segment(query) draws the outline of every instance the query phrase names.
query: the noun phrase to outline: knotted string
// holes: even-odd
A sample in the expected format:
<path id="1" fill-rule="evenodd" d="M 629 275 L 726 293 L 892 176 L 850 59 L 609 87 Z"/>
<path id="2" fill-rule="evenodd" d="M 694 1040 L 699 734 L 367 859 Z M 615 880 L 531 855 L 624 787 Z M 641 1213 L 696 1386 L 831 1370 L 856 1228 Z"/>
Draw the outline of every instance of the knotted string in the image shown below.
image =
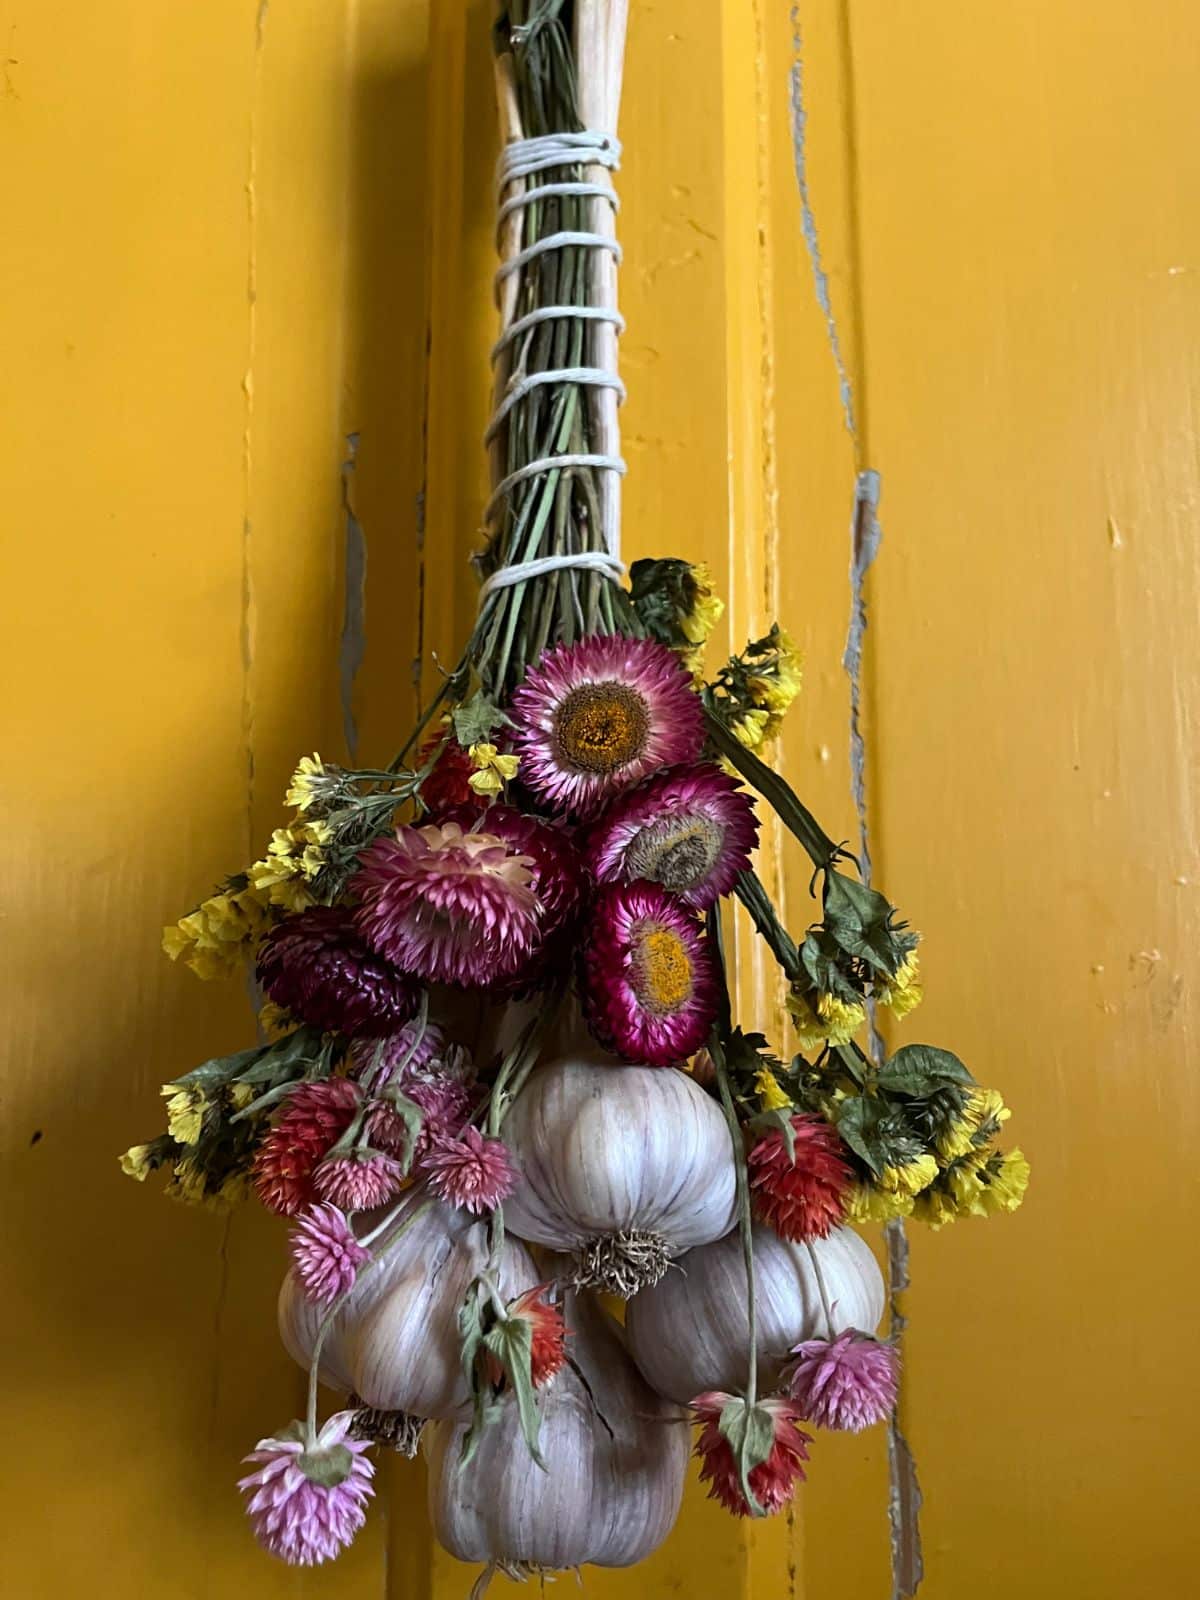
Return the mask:
<path id="1" fill-rule="evenodd" d="M 608 203 L 616 214 L 620 201 L 610 181 L 565 181 L 528 184 L 523 190 L 505 197 L 510 185 L 552 168 L 584 165 L 614 171 L 619 168 L 621 145 L 614 135 L 589 130 L 553 134 L 509 142 L 501 151 L 496 174 L 497 233 L 511 214 L 540 199 L 558 196 L 595 197 Z M 480 606 L 495 590 L 564 569 L 596 570 L 617 583 L 627 571 L 615 547 L 604 550 L 550 555 L 502 567 L 485 579 L 478 594 Z M 489 423 L 484 442 L 490 446 L 516 404 L 536 387 L 567 383 L 614 390 L 620 403 L 626 392 L 617 373 L 600 368 L 579 366 L 528 373 L 515 371 Z M 511 472 L 497 484 L 483 514 L 488 524 L 517 485 L 541 474 L 566 468 L 587 467 L 623 475 L 627 466 L 620 456 L 595 452 L 540 457 Z M 553 233 L 522 249 L 500 265 L 494 280 L 497 299 L 504 281 L 544 253 L 568 246 L 609 251 L 619 264 L 622 249 L 613 237 L 586 230 Z M 491 352 L 493 364 L 522 334 L 543 321 L 572 317 L 585 322 L 610 322 L 620 333 L 626 324 L 615 307 L 571 306 L 540 307 L 515 320 L 501 335 Z"/>

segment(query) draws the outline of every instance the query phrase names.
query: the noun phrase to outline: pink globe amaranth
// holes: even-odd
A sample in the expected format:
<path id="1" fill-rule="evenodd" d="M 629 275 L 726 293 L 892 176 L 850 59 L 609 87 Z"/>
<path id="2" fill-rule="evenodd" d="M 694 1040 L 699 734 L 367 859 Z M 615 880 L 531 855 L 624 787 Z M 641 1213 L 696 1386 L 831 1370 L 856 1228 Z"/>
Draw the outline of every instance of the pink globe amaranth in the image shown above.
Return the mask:
<path id="1" fill-rule="evenodd" d="M 630 1061 L 652 1065 L 674 1065 L 697 1051 L 707 1037 L 717 1011 L 717 982 L 711 951 L 694 915 L 658 884 L 643 883 L 605 885 L 595 897 L 581 963 L 581 988 L 585 1018 L 598 1041 Z"/>
<path id="2" fill-rule="evenodd" d="M 316 906 L 284 920 L 268 934 L 259 951 L 257 966 L 258 979 L 272 1000 L 304 1022 L 321 1029 L 362 1036 L 384 1035 L 394 1030 L 414 1016 L 419 992 L 412 979 L 401 974 L 391 963 L 369 950 L 355 927 L 351 911 L 338 907 Z"/>
<path id="3" fill-rule="evenodd" d="M 654 641 L 596 634 L 573 644 L 559 644 L 533 666 L 512 697 L 513 745 L 521 759 L 519 781 L 556 812 L 593 817 L 612 796 L 661 768 L 696 760 L 704 743 L 703 710 L 689 676 L 669 647 Z"/>
<path id="4" fill-rule="evenodd" d="M 350 1544 L 365 1521 L 365 1506 L 373 1492 L 374 1465 L 363 1457 L 370 1443 L 353 1438 L 350 1431 L 356 1413 L 346 1410 L 327 1419 L 311 1449 L 305 1449 L 302 1424 L 296 1423 L 283 1436 L 261 1440 L 245 1461 L 257 1468 L 237 1484 L 247 1498 L 247 1511 L 257 1540 L 267 1551 L 292 1565 L 313 1566 L 335 1557 Z"/>
<path id="5" fill-rule="evenodd" d="M 404 1173 L 401 1163 L 391 1156 L 383 1153 L 368 1155 L 351 1154 L 321 1161 L 313 1173 L 313 1186 L 317 1196 L 344 1211 L 353 1212 L 369 1210 L 385 1203 L 397 1193 L 403 1183 Z"/>
<path id="6" fill-rule="evenodd" d="M 404 1160 L 412 1144 L 412 1163 L 419 1166 L 427 1154 L 439 1141 L 456 1136 L 470 1119 L 478 1098 L 473 1086 L 460 1079 L 424 1077 L 405 1082 L 401 1091 L 421 1112 L 422 1120 L 415 1142 L 410 1138 L 409 1126 L 401 1112 L 383 1100 L 369 1113 L 368 1134 L 373 1147 Z"/>
<path id="7" fill-rule="evenodd" d="M 484 1136 L 475 1127 L 467 1126 L 457 1138 L 436 1140 L 424 1158 L 423 1165 L 429 1176 L 430 1186 L 440 1198 L 477 1216 L 492 1210 L 515 1191 L 517 1176 L 506 1147 L 499 1139 Z"/>
<path id="8" fill-rule="evenodd" d="M 371 1259 L 370 1252 L 359 1243 L 343 1213 L 329 1203 L 315 1205 L 301 1215 L 288 1243 L 305 1296 L 314 1303 L 328 1306 L 353 1287 L 359 1268 Z"/>
<path id="9" fill-rule="evenodd" d="M 513 976 L 531 959 L 539 934 L 538 901 L 532 886 L 532 861 L 493 834 L 465 832 L 457 822 L 418 828 L 401 826 L 394 835 L 375 840 L 360 856 L 361 868 L 349 886 L 359 902 L 356 923 L 368 945 L 403 971 L 427 980 L 476 989 Z"/>
<path id="10" fill-rule="evenodd" d="M 895 1348 L 862 1331 L 848 1329 L 832 1340 L 812 1339 L 793 1347 L 796 1360 L 784 1381 L 806 1420 L 828 1429 L 859 1431 L 887 1418 L 895 1408 L 898 1389 L 898 1358 Z"/>
<path id="11" fill-rule="evenodd" d="M 598 882 L 628 882 L 640 879 L 656 882 L 694 909 L 705 910 L 733 889 L 739 875 L 747 869 L 759 835 L 752 799 L 734 780 L 714 765 L 706 763 L 664 770 L 616 798 L 588 833 L 585 848 L 587 863 Z"/>

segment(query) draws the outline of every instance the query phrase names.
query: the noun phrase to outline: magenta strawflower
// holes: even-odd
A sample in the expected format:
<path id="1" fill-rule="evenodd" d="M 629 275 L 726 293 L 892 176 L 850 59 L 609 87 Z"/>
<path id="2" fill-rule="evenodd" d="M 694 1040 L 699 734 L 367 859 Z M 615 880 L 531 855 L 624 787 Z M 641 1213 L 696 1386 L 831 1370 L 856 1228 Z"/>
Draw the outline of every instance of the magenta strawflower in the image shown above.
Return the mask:
<path id="1" fill-rule="evenodd" d="M 823 1427 L 857 1432 L 888 1417 L 896 1405 L 898 1382 L 898 1358 L 894 1347 L 858 1330 L 847 1330 L 831 1341 L 820 1339 L 804 1341 L 793 1348 L 797 1359 L 786 1378 L 787 1388 L 806 1420 Z"/>
<path id="2" fill-rule="evenodd" d="M 521 758 L 520 781 L 559 812 L 591 817 L 615 794 L 661 768 L 696 760 L 704 738 L 702 708 L 689 676 L 669 647 L 650 640 L 603 634 L 553 648 L 529 673 L 512 698 L 513 742 Z"/>
<path id="3" fill-rule="evenodd" d="M 758 835 L 752 800 L 736 781 L 712 764 L 673 768 L 655 775 L 616 799 L 588 835 L 587 860 L 598 882 L 646 880 L 655 881 L 696 909 L 704 910 L 731 891 L 740 873 L 747 869 Z"/>
<path id="4" fill-rule="evenodd" d="M 539 930 L 543 940 L 558 933 L 573 921 L 580 907 L 584 877 L 583 865 L 575 845 L 562 826 L 521 812 L 512 806 L 494 803 L 489 806 L 461 806 L 445 814 L 442 821 L 457 821 L 465 830 L 496 835 L 527 859 L 531 870 L 531 886 L 540 904 Z"/>
<path id="5" fill-rule="evenodd" d="M 354 1212 L 372 1209 L 392 1198 L 401 1186 L 404 1175 L 402 1165 L 392 1156 L 381 1153 L 366 1155 L 356 1153 L 323 1161 L 313 1172 L 313 1186 L 318 1196 L 344 1211 Z"/>
<path id="6" fill-rule="evenodd" d="M 359 1268 L 370 1260 L 370 1252 L 359 1243 L 343 1213 L 330 1204 L 318 1204 L 303 1214 L 289 1239 L 289 1247 L 306 1298 L 314 1303 L 327 1306 L 352 1288 Z"/>
<path id="7" fill-rule="evenodd" d="M 357 931 L 350 912 L 338 907 L 315 906 L 285 920 L 269 933 L 261 946 L 257 965 L 258 979 L 272 1000 L 299 1019 L 318 1028 L 365 1036 L 387 1034 L 412 1018 L 417 1006 L 417 988 L 413 981 L 368 948 Z"/>
<path id="8" fill-rule="evenodd" d="M 653 1065 L 673 1065 L 695 1052 L 704 1042 L 716 1014 L 717 986 L 711 953 L 694 915 L 657 884 L 641 882 L 630 885 L 616 884 L 602 887 L 593 905 L 581 973 L 584 1010 L 590 1028 L 599 1041 L 631 1061 Z"/>
<path id="9" fill-rule="evenodd" d="M 478 988 L 518 973 L 535 951 L 539 933 L 538 901 L 532 887 L 532 861 L 493 834 L 465 832 L 457 822 L 415 828 L 402 825 L 394 835 L 375 840 L 360 856 L 362 866 L 350 885 L 359 902 L 356 923 L 368 945 L 402 970 L 425 979 Z"/>
<path id="10" fill-rule="evenodd" d="M 261 1440 L 244 1461 L 257 1464 L 257 1470 L 240 1480 L 238 1486 L 247 1496 L 247 1509 L 256 1539 L 269 1553 L 297 1566 L 315 1566 L 338 1555 L 350 1543 L 365 1521 L 365 1504 L 372 1494 L 374 1467 L 363 1455 L 370 1443 L 352 1438 L 350 1430 L 356 1413 L 348 1409 L 329 1418 L 310 1448 L 305 1448 L 303 1424 L 295 1423 L 280 1436 Z"/>
<path id="11" fill-rule="evenodd" d="M 430 1184 L 435 1193 L 449 1203 L 477 1215 L 492 1210 L 516 1190 L 517 1178 L 507 1150 L 500 1140 L 484 1136 L 474 1127 L 468 1125 L 456 1139 L 437 1141 L 424 1158 L 424 1168 L 430 1175 Z"/>

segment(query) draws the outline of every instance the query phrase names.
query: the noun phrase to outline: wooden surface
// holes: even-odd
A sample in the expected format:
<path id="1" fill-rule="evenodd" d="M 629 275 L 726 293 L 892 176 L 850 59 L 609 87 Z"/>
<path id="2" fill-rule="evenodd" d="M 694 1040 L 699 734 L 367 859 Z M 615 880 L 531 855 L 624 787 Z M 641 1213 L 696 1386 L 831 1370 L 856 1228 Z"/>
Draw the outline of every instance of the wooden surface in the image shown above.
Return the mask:
<path id="1" fill-rule="evenodd" d="M 904 1417 L 926 1499 L 922 1527 L 930 1600 L 1107 1600 L 1190 1591 L 1196 1108 L 1196 354 L 1200 325 L 1200 26 L 1184 0 L 1067 5 L 808 0 L 800 5 L 808 181 L 859 426 L 851 444 L 801 225 L 789 100 L 797 47 L 788 6 L 769 0 L 635 0 L 626 79 L 622 197 L 627 553 L 704 556 L 728 597 L 735 641 L 778 613 L 805 647 L 809 674 L 780 761 L 834 835 L 852 838 L 844 648 L 853 476 L 864 465 L 882 473 L 883 548 L 871 575 L 865 698 L 871 836 L 877 877 L 926 935 L 927 1002 L 902 1034 L 948 1044 L 1006 1094 L 1035 1179 L 1019 1215 L 915 1237 Z M 7 1505 L 4 1592 L 22 1600 L 169 1594 L 457 1599 L 470 1575 L 428 1547 L 419 1467 L 396 1466 L 359 1546 L 333 1571 L 293 1575 L 255 1551 L 232 1488 L 241 1452 L 296 1411 L 301 1385 L 273 1333 L 282 1232 L 250 1209 L 227 1221 L 174 1206 L 120 1177 L 115 1153 L 158 1127 L 158 1083 L 249 1034 L 247 997 L 168 966 L 157 931 L 262 844 L 297 753 L 386 758 L 471 617 L 468 553 L 483 500 L 494 138 L 485 0 L 226 0 L 205 7 L 11 0 L 0 9 L 0 130 L 7 208 L 0 267 L 6 567 L 4 1238 Z M 888 1597 L 887 1468 L 882 1439 L 822 1438 L 794 1518 L 748 1529 L 692 1493 L 675 1536 L 646 1569 L 587 1576 L 592 1596 Z M 771 839 L 765 865 L 802 927 L 807 873 Z M 747 954 L 738 974 L 746 1019 L 772 1022 L 773 987 Z"/>

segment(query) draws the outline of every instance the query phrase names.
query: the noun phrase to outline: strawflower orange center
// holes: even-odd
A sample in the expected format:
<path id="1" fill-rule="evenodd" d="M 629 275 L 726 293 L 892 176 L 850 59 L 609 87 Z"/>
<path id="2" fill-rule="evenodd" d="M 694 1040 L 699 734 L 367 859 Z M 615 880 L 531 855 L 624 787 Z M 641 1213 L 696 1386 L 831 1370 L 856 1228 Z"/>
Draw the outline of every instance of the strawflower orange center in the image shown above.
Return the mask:
<path id="1" fill-rule="evenodd" d="M 647 1008 L 664 1016 L 675 1011 L 691 996 L 693 982 L 691 962 L 687 948 L 679 935 L 669 929 L 653 927 L 644 932 L 638 943 L 635 959 L 635 970 L 639 997 Z"/>
<path id="2" fill-rule="evenodd" d="M 624 767 L 640 755 L 645 746 L 649 723 L 645 700 L 628 686 L 615 681 L 581 685 L 565 696 L 554 717 L 555 740 L 562 755 L 575 766 L 592 772 L 609 773 Z"/>

